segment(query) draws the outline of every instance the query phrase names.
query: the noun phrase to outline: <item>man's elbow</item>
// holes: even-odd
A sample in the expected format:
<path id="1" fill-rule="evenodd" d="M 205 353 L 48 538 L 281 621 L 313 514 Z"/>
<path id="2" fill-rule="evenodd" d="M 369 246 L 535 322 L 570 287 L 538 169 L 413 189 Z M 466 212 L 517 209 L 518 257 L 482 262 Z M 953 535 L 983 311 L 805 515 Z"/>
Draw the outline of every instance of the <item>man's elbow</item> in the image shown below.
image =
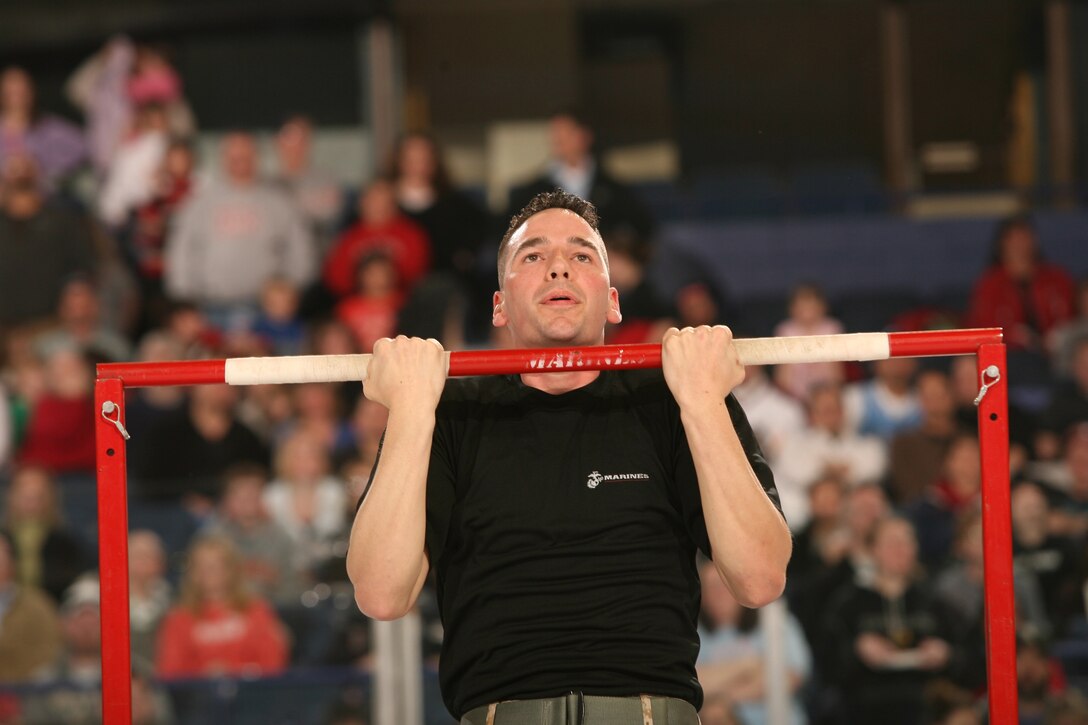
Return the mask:
<path id="1" fill-rule="evenodd" d="M 768 571 L 747 577 L 744 581 L 734 584 L 731 588 L 738 603 L 745 607 L 753 609 L 760 608 L 780 598 L 784 592 L 786 579 L 784 570 L 779 571 Z"/>
<path id="2" fill-rule="evenodd" d="M 372 589 L 355 585 L 355 601 L 360 611 L 370 619 L 382 621 L 388 621 L 398 619 L 406 615 L 412 609 L 412 603 L 404 598 L 376 592 Z"/>

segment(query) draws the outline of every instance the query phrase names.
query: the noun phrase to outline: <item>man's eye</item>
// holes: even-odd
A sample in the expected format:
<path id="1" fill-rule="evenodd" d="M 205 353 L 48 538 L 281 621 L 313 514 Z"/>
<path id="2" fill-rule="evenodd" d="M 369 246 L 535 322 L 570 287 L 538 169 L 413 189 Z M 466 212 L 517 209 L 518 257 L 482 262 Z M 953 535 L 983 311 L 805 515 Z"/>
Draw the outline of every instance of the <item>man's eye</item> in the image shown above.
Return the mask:
<path id="1" fill-rule="evenodd" d="M 540 255 L 536 253 L 528 253 L 522 260 L 528 262 L 535 261 L 539 259 Z"/>
<path id="2" fill-rule="evenodd" d="M 581 262 L 587 262 L 591 261 L 591 257 L 587 254 L 583 253 L 576 255 L 576 259 Z"/>

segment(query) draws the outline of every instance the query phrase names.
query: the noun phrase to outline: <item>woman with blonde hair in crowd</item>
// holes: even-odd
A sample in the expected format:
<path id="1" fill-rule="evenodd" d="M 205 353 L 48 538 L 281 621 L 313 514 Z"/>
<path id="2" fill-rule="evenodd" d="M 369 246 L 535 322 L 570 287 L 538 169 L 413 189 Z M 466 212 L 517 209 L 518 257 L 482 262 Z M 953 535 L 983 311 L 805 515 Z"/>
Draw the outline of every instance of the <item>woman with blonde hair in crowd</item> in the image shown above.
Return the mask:
<path id="1" fill-rule="evenodd" d="M 267 602 L 251 593 L 246 587 L 239 555 L 229 540 L 216 536 L 206 536 L 197 540 L 190 549 L 177 603 L 166 616 L 159 635 L 156 659 L 156 673 L 160 678 L 169 679 L 231 675 L 256 676 L 273 674 L 284 669 L 288 661 L 288 643 L 285 628 Z"/>

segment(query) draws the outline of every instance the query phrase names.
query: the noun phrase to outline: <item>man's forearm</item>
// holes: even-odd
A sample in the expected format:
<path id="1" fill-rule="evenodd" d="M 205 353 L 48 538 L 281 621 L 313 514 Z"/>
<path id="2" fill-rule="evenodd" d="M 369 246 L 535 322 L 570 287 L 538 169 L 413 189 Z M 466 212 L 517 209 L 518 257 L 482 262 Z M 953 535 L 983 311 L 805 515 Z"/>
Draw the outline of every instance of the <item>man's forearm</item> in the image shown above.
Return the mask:
<path id="1" fill-rule="evenodd" d="M 724 401 L 708 401 L 690 409 L 681 408 L 681 415 L 697 472 L 705 520 L 716 567 L 740 603 L 751 608 L 761 606 L 779 597 L 785 585 L 785 571 L 792 549 L 791 535 L 781 516 L 763 489 L 749 462 L 736 432 Z"/>
<path id="2" fill-rule="evenodd" d="M 425 571 L 426 480 L 435 420 L 433 411 L 391 411 L 380 457 L 371 486 L 354 520 L 347 559 L 348 574 L 354 584 L 357 602 L 365 614 L 380 619 L 391 619 L 403 615 L 415 602 Z"/>

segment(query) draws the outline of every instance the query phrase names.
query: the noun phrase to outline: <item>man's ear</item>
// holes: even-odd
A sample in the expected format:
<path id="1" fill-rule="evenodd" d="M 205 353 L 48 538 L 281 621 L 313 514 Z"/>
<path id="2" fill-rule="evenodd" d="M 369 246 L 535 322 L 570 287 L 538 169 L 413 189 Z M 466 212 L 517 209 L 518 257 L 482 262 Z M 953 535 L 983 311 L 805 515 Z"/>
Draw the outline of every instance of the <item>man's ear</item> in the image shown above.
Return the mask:
<path id="1" fill-rule="evenodd" d="M 607 316 L 607 322 L 614 324 L 619 324 L 622 320 L 622 314 L 620 308 L 618 290 L 613 287 L 609 289 L 609 304 Z"/>
<path id="2" fill-rule="evenodd" d="M 492 323 L 494 327 L 502 327 L 506 325 L 508 321 L 504 308 L 504 296 L 502 291 L 496 291 L 493 295 L 493 312 Z"/>

